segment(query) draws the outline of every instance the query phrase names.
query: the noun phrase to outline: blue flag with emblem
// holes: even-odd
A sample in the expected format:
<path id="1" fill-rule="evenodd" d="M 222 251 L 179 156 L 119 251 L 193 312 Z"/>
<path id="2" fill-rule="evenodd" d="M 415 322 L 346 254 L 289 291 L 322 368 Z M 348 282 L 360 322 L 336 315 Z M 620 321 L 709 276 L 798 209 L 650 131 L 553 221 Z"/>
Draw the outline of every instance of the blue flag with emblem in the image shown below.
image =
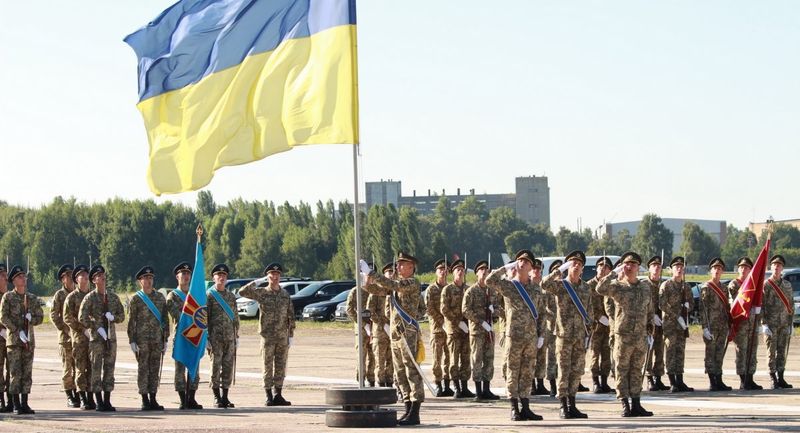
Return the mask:
<path id="1" fill-rule="evenodd" d="M 523 300 L 528 307 L 534 319 L 538 321 L 538 312 L 530 296 L 520 282 L 516 280 L 511 280 Z"/>
<path id="2" fill-rule="evenodd" d="M 186 367 L 190 380 L 194 381 L 197 374 L 200 360 L 204 355 L 207 342 L 207 299 L 205 285 L 204 263 L 202 245 L 198 242 L 196 246 L 196 258 L 188 295 L 185 300 L 174 340 L 173 359 L 181 363 Z"/>

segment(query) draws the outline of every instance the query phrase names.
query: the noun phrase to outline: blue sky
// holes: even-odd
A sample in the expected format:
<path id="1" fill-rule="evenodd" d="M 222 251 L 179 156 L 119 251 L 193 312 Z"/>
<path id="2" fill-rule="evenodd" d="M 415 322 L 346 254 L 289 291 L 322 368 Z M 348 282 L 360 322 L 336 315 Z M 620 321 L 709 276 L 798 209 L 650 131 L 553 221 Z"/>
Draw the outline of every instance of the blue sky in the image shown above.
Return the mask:
<path id="1" fill-rule="evenodd" d="M 404 193 L 462 189 L 493 193 L 514 191 L 514 176 L 547 175 L 551 189 L 551 223 L 575 229 L 580 216 L 584 226 L 637 219 L 650 211 L 665 217 L 723 219 L 741 227 L 754 220 L 800 218 L 798 144 L 800 133 L 800 2 L 694 1 L 395 1 L 363 0 L 358 4 L 359 60 L 362 152 L 360 180 L 401 179 Z M 152 199 L 145 179 L 148 146 L 141 116 L 137 110 L 136 57 L 121 38 L 153 19 L 170 1 L 80 1 L 64 2 L 3 2 L 5 21 L 0 28 L 0 145 L 5 161 L 2 201 L 35 207 L 59 195 L 91 202 L 115 197 Z M 221 169 L 207 188 L 222 203 L 234 198 L 283 202 L 353 199 L 351 146 L 306 146 L 247 165 Z M 194 205 L 195 192 L 156 198 Z"/>

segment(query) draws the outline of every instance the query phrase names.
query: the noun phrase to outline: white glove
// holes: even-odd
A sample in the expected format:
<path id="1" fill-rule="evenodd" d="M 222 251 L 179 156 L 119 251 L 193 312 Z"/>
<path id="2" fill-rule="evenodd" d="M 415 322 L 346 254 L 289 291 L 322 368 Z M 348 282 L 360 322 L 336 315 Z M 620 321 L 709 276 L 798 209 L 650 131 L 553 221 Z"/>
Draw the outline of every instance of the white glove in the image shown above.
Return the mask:
<path id="1" fill-rule="evenodd" d="M 489 305 L 488 310 L 489 308 L 490 313 L 494 314 L 492 313 L 494 313 L 494 309 L 493 305 Z"/>
<path id="2" fill-rule="evenodd" d="M 482 327 L 488 332 L 492 332 L 492 328 L 490 324 L 486 321 L 483 321 L 481 324 Z"/>
<path id="3" fill-rule="evenodd" d="M 91 337 L 89 329 L 85 329 L 84 331 L 84 335 L 88 338 L 92 338 Z"/>
<path id="4" fill-rule="evenodd" d="M 516 269 L 517 269 L 517 262 L 515 261 L 513 261 L 505 265 L 504 266 L 504 267 L 506 271 L 510 271 Z"/>
<path id="5" fill-rule="evenodd" d="M 365 324 L 364 327 L 365 333 L 366 333 L 368 337 L 372 337 L 371 327 L 369 324 Z"/>
<path id="6" fill-rule="evenodd" d="M 104 339 L 102 340 L 108 340 L 108 336 L 106 331 L 104 328 L 100 327 L 97 331 L 99 335 Z"/>
<path id="7" fill-rule="evenodd" d="M 239 344 L 239 340 L 238 337 L 235 341 L 235 348 L 237 348 L 238 350 Z"/>
<path id="8" fill-rule="evenodd" d="M 371 270 L 371 269 L 368 264 L 364 259 L 360 259 L 359 262 L 360 273 L 366 276 L 370 274 Z"/>
<path id="9" fill-rule="evenodd" d="M 707 340 L 711 341 L 713 338 L 713 336 L 708 328 L 704 328 L 703 331 L 703 337 Z"/>
<path id="10" fill-rule="evenodd" d="M 569 260 L 561 265 L 558 269 L 562 273 L 568 270 L 572 265 L 573 260 Z"/>
<path id="11" fill-rule="evenodd" d="M 467 325 L 464 321 L 462 321 L 458 323 L 458 328 L 462 330 L 465 333 L 469 333 L 469 329 Z"/>
<path id="12" fill-rule="evenodd" d="M 293 342 L 293 337 L 288 337 L 288 347 L 291 347 Z"/>
<path id="13" fill-rule="evenodd" d="M 384 332 L 388 335 L 391 335 L 390 328 L 388 324 L 385 324 L 383 327 Z"/>
<path id="14" fill-rule="evenodd" d="M 264 283 L 268 282 L 268 277 L 262 277 L 255 280 L 254 281 L 256 287 Z"/>
<path id="15" fill-rule="evenodd" d="M 690 304 L 687 302 L 686 301 L 683 305 L 685 309 L 689 310 L 690 308 Z"/>
<path id="16" fill-rule="evenodd" d="M 20 338 L 23 343 L 28 343 L 29 341 L 27 336 L 24 330 L 20 330 L 19 333 Z"/>
<path id="17" fill-rule="evenodd" d="M 683 317 L 681 316 L 679 316 L 677 320 L 679 324 L 680 327 L 685 330 L 689 328 L 688 327 Z"/>
<path id="18" fill-rule="evenodd" d="M 3 329 L 0 329 L 0 337 L 4 339 L 6 339 L 7 334 L 7 330 L 5 328 L 1 328 Z"/>
<path id="19" fill-rule="evenodd" d="M 544 342 L 544 338 L 542 337 L 538 337 L 537 342 L 537 349 L 541 348 L 543 346 Z"/>
<path id="20" fill-rule="evenodd" d="M 612 272 L 615 274 L 619 275 L 622 271 L 624 268 L 624 264 L 620 264 L 620 265 L 613 269 Z"/>
<path id="21" fill-rule="evenodd" d="M 30 322 L 32 318 L 31 314 L 30 313 L 26 313 L 25 316 L 26 320 Z"/>
<path id="22" fill-rule="evenodd" d="M 760 314 L 761 311 L 761 307 L 760 306 L 756 306 L 751 308 L 751 315 L 756 315 Z"/>
<path id="23" fill-rule="evenodd" d="M 110 322 L 113 322 L 114 320 L 114 315 L 109 312 L 106 312 L 105 315 L 106 319 Z"/>
<path id="24" fill-rule="evenodd" d="M 653 322 L 655 326 L 661 327 L 663 324 L 663 322 L 661 318 L 656 314 L 654 314 L 653 318 Z"/>
<path id="25" fill-rule="evenodd" d="M 135 343 L 130 343 L 130 346 L 132 350 L 134 353 L 138 353 L 139 351 L 138 345 Z"/>
<path id="26" fill-rule="evenodd" d="M 609 326 L 609 320 L 607 316 L 601 316 L 599 319 L 599 323 L 607 327 Z"/>
<path id="27" fill-rule="evenodd" d="M 773 334 L 768 325 L 764 324 L 765 325 L 762 325 L 761 333 L 764 335 L 768 336 L 772 336 Z"/>
<path id="28" fill-rule="evenodd" d="M 654 340 L 653 336 L 649 335 L 647 337 L 647 341 L 648 347 L 652 347 L 654 342 Z"/>

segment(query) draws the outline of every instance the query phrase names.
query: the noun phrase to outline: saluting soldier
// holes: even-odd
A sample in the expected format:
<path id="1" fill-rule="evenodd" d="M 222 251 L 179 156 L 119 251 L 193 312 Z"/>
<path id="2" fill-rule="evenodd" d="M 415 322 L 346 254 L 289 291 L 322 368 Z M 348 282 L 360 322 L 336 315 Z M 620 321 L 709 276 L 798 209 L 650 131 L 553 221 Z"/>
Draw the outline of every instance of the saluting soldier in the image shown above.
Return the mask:
<path id="1" fill-rule="evenodd" d="M 545 375 L 550 387 L 549 392 L 550 397 L 556 398 L 557 392 L 557 386 L 558 368 L 556 346 L 556 326 L 557 306 L 556 297 L 552 294 L 543 291 L 544 309 L 544 344 L 540 352 L 546 352 L 546 361 L 543 362 L 542 368 L 546 368 Z M 548 275 L 563 264 L 563 260 L 557 259 L 548 267 Z M 536 283 L 541 285 L 541 279 Z M 539 358 L 537 356 L 537 364 Z"/>
<path id="2" fill-rule="evenodd" d="M 364 362 L 364 377 L 368 382 L 370 387 L 375 387 L 375 357 L 373 351 L 373 334 L 371 318 L 371 311 L 367 308 L 366 304 L 368 293 L 362 288 L 360 289 L 362 302 L 362 310 L 360 313 L 362 317 L 362 328 L 360 334 L 358 326 L 358 317 L 357 298 L 358 286 L 354 286 L 349 292 L 346 302 L 346 312 L 349 319 L 354 322 L 355 344 L 355 349 L 357 356 L 359 352 L 359 344 L 363 347 L 361 354 L 361 359 L 356 358 L 356 380 L 359 380 L 358 372 L 360 363 Z M 370 263 L 369 266 L 374 269 L 374 264 Z"/>
<path id="3" fill-rule="evenodd" d="M 772 274 L 764 283 L 762 331 L 766 338 L 770 374 L 773 389 L 792 388 L 784 379 L 784 374 L 787 354 L 787 350 L 793 329 L 793 320 L 792 287 L 790 282 L 782 278 L 782 273 L 785 266 L 785 258 L 779 254 L 773 256 L 770 260 Z"/>
<path id="4" fill-rule="evenodd" d="M 596 275 L 586 283 L 590 289 L 590 301 L 592 313 L 594 320 L 590 345 L 591 361 L 590 369 L 593 377 L 593 393 L 609 393 L 615 391 L 607 385 L 611 367 L 609 338 L 610 334 L 609 319 L 605 314 L 604 297 L 596 292 L 596 287 L 600 279 L 611 272 L 612 261 L 607 257 L 601 257 L 596 262 Z"/>
<path id="5" fill-rule="evenodd" d="M 548 334 L 546 331 L 543 333 L 544 341 L 543 347 L 537 351 L 536 361 L 534 363 L 533 380 L 531 388 L 531 395 L 548 395 L 549 391 L 544 385 L 544 381 L 547 369 L 547 356 Z M 530 278 L 535 284 L 540 285 L 542 278 L 542 270 L 543 264 L 540 259 L 535 258 L 530 273 Z M 548 317 L 547 307 L 540 313 L 546 324 Z M 552 358 L 556 359 L 554 353 Z M 555 379 L 555 372 L 552 378 Z"/>
<path id="6" fill-rule="evenodd" d="M 226 284 L 230 270 L 226 264 L 217 264 L 212 269 L 212 277 L 215 285 L 207 291 L 208 327 L 208 336 L 207 345 L 211 358 L 212 365 L 210 383 L 217 408 L 234 408 L 235 406 L 228 398 L 229 389 L 233 381 L 239 335 L 239 320 L 236 307 L 236 298 L 234 294 L 226 290 Z M 261 321 L 266 313 L 261 310 Z M 242 296 L 255 299 L 245 294 L 240 292 Z"/>
<path id="7" fill-rule="evenodd" d="M 401 425 L 416 425 L 420 423 L 419 413 L 424 397 L 423 382 L 415 361 L 420 330 L 416 317 L 420 308 L 420 283 L 415 277 L 417 259 L 402 250 L 397 256 L 396 262 L 397 272 L 396 279 L 387 278 L 370 269 L 364 260 L 360 261 L 360 272 L 368 277 L 365 289 L 370 293 L 389 297 L 388 301 L 391 306 L 390 322 L 392 353 L 397 385 L 401 392 L 406 411 L 397 422 Z"/>
<path id="8" fill-rule="evenodd" d="M 13 400 L 10 391 L 8 390 L 9 376 L 6 342 L 8 336 L 8 332 L 6 328 L 0 324 L 0 413 L 13 412 Z M 0 299 L 8 290 L 8 277 L 6 264 L 0 262 Z"/>
<path id="9" fill-rule="evenodd" d="M 740 378 L 739 390 L 762 390 L 763 387 L 754 382 L 753 378 L 757 365 L 757 360 L 758 338 L 752 338 L 753 347 L 750 356 L 749 371 L 747 366 L 748 344 L 757 314 L 750 314 L 748 320 L 741 322 L 734 339 L 736 357 L 735 358 L 737 374 Z M 753 266 L 752 260 L 748 257 L 742 257 L 737 260 L 737 277 L 728 283 L 729 299 L 735 300 L 743 283 L 749 274 Z"/>
<path id="10" fill-rule="evenodd" d="M 515 254 L 515 260 L 492 272 L 487 278 L 486 283 L 504 298 L 506 321 L 506 340 L 504 346 L 504 354 L 507 364 L 506 378 L 507 390 L 511 405 L 511 421 L 532 420 L 536 421 L 544 419 L 530 410 L 528 397 L 537 349 L 542 347 L 544 341 L 541 335 L 544 329 L 540 314 L 543 308 L 543 298 L 541 288 L 530 280 L 530 272 L 535 258 L 531 251 L 522 249 Z M 507 272 L 512 272 L 511 277 L 507 277 Z"/>
<path id="11" fill-rule="evenodd" d="M 42 323 L 43 319 L 43 312 L 37 296 L 27 292 L 27 276 L 24 270 L 19 266 L 13 266 L 8 273 L 8 282 L 13 285 L 13 290 L 4 294 L 0 303 L 0 322 L 9 332 L 6 340 L 7 352 L 7 360 L 10 372 L 9 387 L 13 402 L 15 414 L 35 414 L 28 404 L 28 397 L 32 384 L 32 367 L 35 345 L 34 327 Z"/>
<path id="12" fill-rule="evenodd" d="M 613 299 L 615 306 L 615 317 L 612 323 L 615 336 L 614 350 L 615 366 L 616 396 L 623 403 L 622 417 L 648 417 L 654 414 L 641 406 L 640 397 L 642 386 L 642 369 L 647 353 L 648 339 L 653 338 L 647 335 L 648 325 L 653 318 L 652 296 L 649 285 L 636 277 L 642 259 L 636 252 L 625 252 L 621 258 L 624 267 L 618 273 L 612 272 L 601 278 L 595 290 L 600 294 Z"/>
<path id="13" fill-rule="evenodd" d="M 486 278 L 489 270 L 487 261 L 482 260 L 473 265 L 477 278 L 477 282 L 468 288 L 463 295 L 462 308 L 462 314 L 469 322 L 469 337 L 470 357 L 472 368 L 472 376 L 476 389 L 475 401 L 486 400 L 496 400 L 500 398 L 491 392 L 490 385 L 494 370 L 494 338 L 493 325 L 496 309 L 495 305 L 497 297 L 496 292 L 486 284 Z"/>
<path id="14" fill-rule="evenodd" d="M 700 285 L 700 303 L 699 307 L 700 319 L 703 329 L 703 337 L 705 345 L 705 371 L 709 378 L 710 387 L 708 391 L 728 391 L 732 389 L 722 381 L 722 366 L 730 323 L 730 307 L 727 296 L 721 286 L 720 279 L 725 267 L 724 261 L 720 257 L 715 257 L 709 262 L 710 280 Z"/>
<path id="15" fill-rule="evenodd" d="M 289 349 L 292 343 L 293 335 L 295 329 L 294 310 L 289 294 L 279 284 L 283 268 L 280 263 L 270 263 L 264 270 L 265 277 L 247 285 L 240 289 L 240 295 L 258 301 L 260 308 L 260 330 L 263 361 L 263 379 L 267 406 L 288 406 L 292 403 L 282 396 L 282 390 L 286 373 Z M 265 281 L 269 282 L 267 287 L 255 287 Z"/>
<path id="16" fill-rule="evenodd" d="M 75 379 L 82 410 L 95 410 L 97 407 L 94 401 L 94 396 L 90 390 L 91 380 L 91 364 L 89 344 L 90 330 L 80 322 L 79 315 L 82 302 L 91 289 L 89 278 L 89 267 L 83 264 L 78 264 L 73 271 L 72 278 L 77 286 L 65 299 L 62 314 L 65 324 L 69 327 L 72 344 L 75 370 Z"/>
<path id="17" fill-rule="evenodd" d="M 431 338 L 430 343 L 433 354 L 433 363 L 432 370 L 436 385 L 436 397 L 454 396 L 455 392 L 450 387 L 450 367 L 451 363 L 450 352 L 447 346 L 447 335 L 444 328 L 445 319 L 441 311 L 441 292 L 447 284 L 447 265 L 445 259 L 439 259 L 433 264 L 436 275 L 436 281 L 428 286 L 425 293 L 425 302 L 426 312 L 430 322 Z"/>
<path id="18" fill-rule="evenodd" d="M 609 328 L 610 332 L 609 337 L 609 345 L 611 348 L 611 373 L 616 380 L 616 359 L 614 354 L 615 338 L 614 328 L 615 330 L 614 320 L 616 313 L 616 303 L 610 296 L 604 296 L 604 311 L 609 320 Z M 622 263 L 621 258 L 613 264 L 612 269 L 616 269 L 620 267 Z"/>
<path id="19" fill-rule="evenodd" d="M 375 364 L 375 373 L 376 379 L 380 387 L 392 387 L 394 374 L 389 333 L 387 331 L 389 328 L 389 317 L 386 313 L 386 305 L 387 297 L 373 294 L 368 294 L 367 303 L 367 308 L 370 312 L 372 325 L 372 346 L 374 354 Z M 382 268 L 382 272 L 386 278 L 391 278 L 394 268 L 394 263 L 388 263 Z"/>
<path id="20" fill-rule="evenodd" d="M 115 386 L 115 367 L 117 348 L 116 324 L 125 321 L 124 308 L 118 296 L 114 292 L 109 292 L 106 286 L 106 272 L 102 265 L 94 265 L 89 272 L 89 277 L 96 289 L 87 294 L 82 300 L 78 317 L 81 323 L 90 333 L 89 351 L 91 366 L 91 380 L 89 388 L 89 392 L 94 394 L 97 404 L 96 411 L 116 411 L 109 398 Z"/>
<path id="21" fill-rule="evenodd" d="M 181 262 L 172 269 L 177 281 L 178 287 L 169 292 L 166 298 L 167 308 L 174 325 L 173 329 L 176 336 L 178 335 L 178 327 L 184 304 L 188 295 L 190 287 L 192 272 L 192 266 L 187 262 Z M 193 379 L 187 386 L 187 376 L 184 364 L 176 360 L 174 363 L 174 382 L 176 391 L 179 395 L 180 403 L 179 409 L 183 410 L 188 409 L 203 409 L 203 406 L 197 403 L 195 397 L 199 382 L 199 370 Z M 173 351 L 174 349 L 175 340 L 173 340 Z"/>
<path id="22" fill-rule="evenodd" d="M 131 348 L 136 357 L 138 368 L 137 380 L 138 390 L 142 400 L 141 411 L 165 410 L 158 402 L 156 398 L 160 379 L 160 368 L 169 334 L 166 301 L 163 295 L 154 289 L 153 285 L 154 277 L 153 267 L 145 266 L 137 272 L 135 276 L 141 288 L 130 300 L 128 326 L 127 331 Z"/>
<path id="23" fill-rule="evenodd" d="M 53 295 L 53 303 L 50 315 L 51 320 L 58 332 L 59 346 L 59 353 L 61 357 L 62 365 L 62 390 L 67 396 L 67 406 L 74 408 L 80 407 L 81 403 L 76 390 L 75 381 L 75 370 L 74 359 L 72 351 L 72 344 L 69 327 L 65 323 L 63 319 L 63 308 L 66 297 L 75 289 L 75 284 L 72 278 L 73 266 L 68 264 L 64 264 L 59 269 L 56 274 L 58 280 L 62 283 L 62 287 Z"/>
<path id="24" fill-rule="evenodd" d="M 688 317 L 693 308 L 694 301 L 690 287 L 684 280 L 685 261 L 683 257 L 677 256 L 671 260 L 670 265 L 672 272 L 672 277 L 661 284 L 659 292 L 659 300 L 658 304 L 663 314 L 662 326 L 665 342 L 665 358 L 666 368 L 671 387 L 671 392 L 693 392 L 693 388 L 687 386 L 683 380 L 686 343 L 688 335 Z"/>
<path id="25" fill-rule="evenodd" d="M 649 283 L 651 291 L 652 304 L 654 312 L 652 334 L 653 339 L 652 358 L 646 368 L 649 391 L 662 391 L 671 389 L 662 382 L 661 377 L 664 373 L 664 341 L 662 313 L 659 307 L 659 292 L 661 283 L 662 269 L 662 261 L 660 256 L 653 256 L 647 261 L 648 271 L 648 278 L 644 282 Z"/>
<path id="26" fill-rule="evenodd" d="M 457 259 L 451 264 L 450 271 L 453 275 L 453 282 L 447 285 L 442 289 L 440 306 L 441 312 L 445 319 L 444 327 L 447 337 L 447 348 L 450 354 L 450 377 L 454 382 L 456 388 L 454 398 L 471 398 L 476 396 L 468 388 L 468 382 L 470 375 L 470 368 L 469 327 L 462 312 L 462 300 L 467 286 L 465 280 L 465 264 L 463 260 Z"/>

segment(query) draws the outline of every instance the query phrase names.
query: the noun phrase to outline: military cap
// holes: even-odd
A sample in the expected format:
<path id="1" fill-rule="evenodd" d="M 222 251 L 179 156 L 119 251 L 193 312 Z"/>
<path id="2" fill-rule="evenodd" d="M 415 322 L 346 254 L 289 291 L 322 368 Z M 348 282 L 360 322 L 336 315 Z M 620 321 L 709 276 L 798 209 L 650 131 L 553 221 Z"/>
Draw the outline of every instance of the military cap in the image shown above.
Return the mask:
<path id="1" fill-rule="evenodd" d="M 584 252 L 577 250 L 571 252 L 565 257 L 565 261 L 575 260 L 581 262 L 584 266 L 586 262 L 586 257 Z"/>
<path id="2" fill-rule="evenodd" d="M 99 273 L 104 273 L 106 272 L 103 266 L 98 264 L 99 265 L 94 265 L 89 271 L 89 281 L 93 280 L 94 276 Z M 139 277 L 137 273 L 137 275 L 137 280 Z M 152 275 L 152 270 L 151 273 Z"/>
<path id="3" fill-rule="evenodd" d="M 753 264 L 752 260 L 748 257 L 742 257 L 737 260 L 737 267 L 740 266 L 747 266 L 752 268 Z"/>
<path id="4" fill-rule="evenodd" d="M 641 257 L 638 253 L 629 251 L 630 252 L 623 253 L 623 254 L 620 259 L 621 263 L 634 262 L 641 265 L 642 261 Z"/>
<path id="5" fill-rule="evenodd" d="M 595 266 L 599 266 L 601 263 L 610 268 L 612 267 L 612 263 L 609 257 L 604 256 L 602 257 L 601 257 L 596 261 Z"/>
<path id="6" fill-rule="evenodd" d="M 388 262 L 390 263 L 385 264 L 381 270 L 382 273 L 384 273 L 388 271 L 394 271 L 395 264 L 392 262 Z"/>
<path id="7" fill-rule="evenodd" d="M 521 260 L 519 259 L 528 260 L 532 265 L 535 258 L 535 256 L 530 250 L 524 249 L 518 251 L 515 255 L 515 260 Z"/>
<path id="8" fill-rule="evenodd" d="M 187 271 L 191 273 L 193 271 L 192 267 L 189 263 L 184 261 L 175 266 L 173 270 L 173 274 L 177 275 L 179 273 L 185 271 Z"/>
<path id="9" fill-rule="evenodd" d="M 648 267 L 653 264 L 662 265 L 662 261 L 660 256 L 657 255 L 652 257 L 647 261 L 646 265 L 648 266 Z"/>
<path id="10" fill-rule="evenodd" d="M 72 265 L 68 264 L 65 264 L 61 266 L 57 272 L 57 280 L 61 280 L 61 279 L 65 273 L 72 273 L 74 269 Z"/>
<path id="11" fill-rule="evenodd" d="M 273 262 L 266 266 L 264 270 L 264 275 L 266 275 L 270 272 L 274 272 L 283 273 L 283 269 L 281 264 L 276 262 Z"/>
<path id="12" fill-rule="evenodd" d="M 456 268 L 460 267 L 465 268 L 465 264 L 463 260 L 462 259 L 458 259 L 454 261 L 453 261 L 449 269 L 450 272 L 453 272 Z"/>
<path id="13" fill-rule="evenodd" d="M 671 267 L 677 264 L 685 265 L 685 261 L 684 257 L 680 256 L 676 256 L 670 261 L 669 266 Z"/>
<path id="14" fill-rule="evenodd" d="M 226 264 L 222 263 L 218 264 L 213 267 L 211 272 L 212 276 L 218 273 L 223 273 L 227 275 L 230 273 L 229 268 Z"/>
<path id="15" fill-rule="evenodd" d="M 88 266 L 84 264 L 78 264 L 74 269 L 72 275 L 73 282 L 77 282 L 77 277 L 79 274 L 84 272 L 88 274 L 89 270 Z"/>
<path id="16" fill-rule="evenodd" d="M 446 270 L 447 266 L 446 262 L 444 259 L 440 259 L 436 261 L 433 266 L 434 270 L 438 269 L 440 267 L 444 267 Z"/>
<path id="17" fill-rule="evenodd" d="M 482 268 L 488 269 L 488 262 L 485 260 L 481 260 L 474 264 L 473 268 L 475 272 Z"/>
<path id="18" fill-rule="evenodd" d="M 558 260 L 553 261 L 550 266 L 548 270 L 549 273 L 551 273 L 556 269 L 563 265 L 563 261 L 560 259 L 556 259 Z"/>
<path id="19" fill-rule="evenodd" d="M 620 258 L 613 264 L 612 268 L 616 269 L 618 267 L 622 264 L 622 259 Z"/>
<path id="20" fill-rule="evenodd" d="M 536 258 L 535 258 L 532 263 L 533 267 L 536 268 L 540 269 L 543 268 L 543 263 L 540 259 Z"/>
<path id="21" fill-rule="evenodd" d="M 0 273 L 5 272 L 7 272 L 7 267 L 5 263 L 0 263 Z"/>
<path id="22" fill-rule="evenodd" d="M 770 264 L 776 263 L 780 263 L 781 265 L 785 266 L 785 259 L 782 255 L 778 254 L 775 254 L 770 260 Z"/>
<path id="23" fill-rule="evenodd" d="M 18 275 L 22 274 L 24 275 L 25 273 L 24 269 L 20 266 L 16 265 L 11 268 L 8 272 L 8 277 L 7 279 L 9 283 L 12 283 L 14 278 Z"/>
<path id="24" fill-rule="evenodd" d="M 418 260 L 414 257 L 407 253 L 403 251 L 399 251 L 401 252 L 398 252 L 397 261 L 407 261 L 412 263 L 415 265 L 417 264 Z"/>
<path id="25" fill-rule="evenodd" d="M 710 261 L 709 265 L 709 269 L 713 268 L 713 267 L 718 265 L 722 267 L 723 269 L 725 268 L 725 264 L 723 260 L 719 257 L 715 257 Z"/>
<path id="26" fill-rule="evenodd" d="M 136 273 L 135 278 L 138 280 L 146 276 L 154 276 L 154 271 L 152 267 L 150 266 L 144 266 Z M 90 278 L 92 274 L 90 272 Z"/>

